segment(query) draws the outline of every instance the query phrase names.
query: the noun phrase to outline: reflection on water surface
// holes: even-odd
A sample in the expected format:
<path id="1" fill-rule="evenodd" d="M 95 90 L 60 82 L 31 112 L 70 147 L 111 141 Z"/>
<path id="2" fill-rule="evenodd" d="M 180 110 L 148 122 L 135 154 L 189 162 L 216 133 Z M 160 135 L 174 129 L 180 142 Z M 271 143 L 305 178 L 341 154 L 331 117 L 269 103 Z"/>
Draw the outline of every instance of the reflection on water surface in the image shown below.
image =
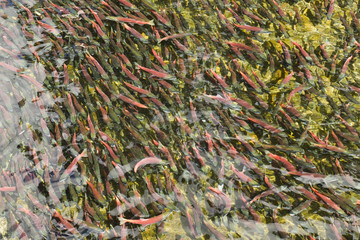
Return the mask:
<path id="1" fill-rule="evenodd" d="M 1 234 L 3 239 L 195 239 L 278 239 L 359 239 L 359 97 L 358 64 L 360 24 L 356 1 L 226 1 L 196 0 L 182 1 L 122 0 L 32 1 L 0 1 L 0 105 L 1 163 L 0 184 Z"/>

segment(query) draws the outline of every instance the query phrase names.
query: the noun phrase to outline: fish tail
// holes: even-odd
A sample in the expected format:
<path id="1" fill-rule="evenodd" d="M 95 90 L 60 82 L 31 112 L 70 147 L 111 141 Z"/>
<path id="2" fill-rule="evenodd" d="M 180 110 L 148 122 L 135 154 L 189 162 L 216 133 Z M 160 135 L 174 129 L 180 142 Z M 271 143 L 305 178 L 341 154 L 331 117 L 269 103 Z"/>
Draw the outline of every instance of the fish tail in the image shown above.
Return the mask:
<path id="1" fill-rule="evenodd" d="M 124 220 L 122 213 L 119 218 L 118 216 L 118 219 L 120 223 L 120 225 L 122 225 L 126 223 L 125 219 L 126 220 L 125 218 Z"/>

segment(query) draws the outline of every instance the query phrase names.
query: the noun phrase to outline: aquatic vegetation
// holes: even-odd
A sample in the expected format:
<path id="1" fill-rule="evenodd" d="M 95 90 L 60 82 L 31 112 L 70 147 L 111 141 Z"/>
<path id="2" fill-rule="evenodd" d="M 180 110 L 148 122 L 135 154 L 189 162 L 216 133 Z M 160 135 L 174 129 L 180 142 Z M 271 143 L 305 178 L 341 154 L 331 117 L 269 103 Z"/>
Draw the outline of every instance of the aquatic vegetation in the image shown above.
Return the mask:
<path id="1" fill-rule="evenodd" d="M 177 239 L 183 238 L 252 239 L 276 238 L 313 239 L 359 239 L 359 224 L 360 173 L 359 164 L 359 136 L 360 84 L 358 80 L 360 23 L 357 3 L 352 1 L 288 1 L 262 0 L 231 1 L 193 0 L 182 1 L 128 0 L 92 0 L 58 1 L 7 0 L 0 2 L 0 54 L 0 116 L 1 152 L 0 195 L 1 223 L 5 228 L 0 231 L 3 239 L 134 239 L 144 238 Z"/>

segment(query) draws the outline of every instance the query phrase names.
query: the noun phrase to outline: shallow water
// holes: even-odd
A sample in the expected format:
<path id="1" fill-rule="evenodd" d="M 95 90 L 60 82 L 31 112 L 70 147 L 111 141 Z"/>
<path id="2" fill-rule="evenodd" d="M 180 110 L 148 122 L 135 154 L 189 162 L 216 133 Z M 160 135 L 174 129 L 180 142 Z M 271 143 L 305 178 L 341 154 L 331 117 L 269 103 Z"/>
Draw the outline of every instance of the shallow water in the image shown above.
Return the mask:
<path id="1" fill-rule="evenodd" d="M 0 193 L 0 234 L 3 239 L 275 239 L 359 239 L 360 169 L 359 135 L 360 85 L 358 77 L 359 24 L 358 3 L 351 1 L 225 1 L 194 0 L 182 1 L 123 0 L 103 1 L 8 1 L 0 1 L 0 135 L 1 154 Z"/>

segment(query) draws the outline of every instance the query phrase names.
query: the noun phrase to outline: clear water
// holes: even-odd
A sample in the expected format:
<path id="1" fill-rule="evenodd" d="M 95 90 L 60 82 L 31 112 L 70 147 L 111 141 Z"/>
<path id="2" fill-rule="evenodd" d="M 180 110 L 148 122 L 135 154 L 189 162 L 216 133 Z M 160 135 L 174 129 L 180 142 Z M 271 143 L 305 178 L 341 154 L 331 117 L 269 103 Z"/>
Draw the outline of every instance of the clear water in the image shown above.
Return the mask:
<path id="1" fill-rule="evenodd" d="M 3 239 L 275 239 L 359 239 L 359 103 L 360 85 L 358 77 L 358 39 L 360 28 L 357 2 L 336 0 L 331 11 L 331 1 L 221 1 L 121 1 L 8 1 L 0 1 L 0 135 L 1 155 L 0 192 L 0 234 Z"/>

